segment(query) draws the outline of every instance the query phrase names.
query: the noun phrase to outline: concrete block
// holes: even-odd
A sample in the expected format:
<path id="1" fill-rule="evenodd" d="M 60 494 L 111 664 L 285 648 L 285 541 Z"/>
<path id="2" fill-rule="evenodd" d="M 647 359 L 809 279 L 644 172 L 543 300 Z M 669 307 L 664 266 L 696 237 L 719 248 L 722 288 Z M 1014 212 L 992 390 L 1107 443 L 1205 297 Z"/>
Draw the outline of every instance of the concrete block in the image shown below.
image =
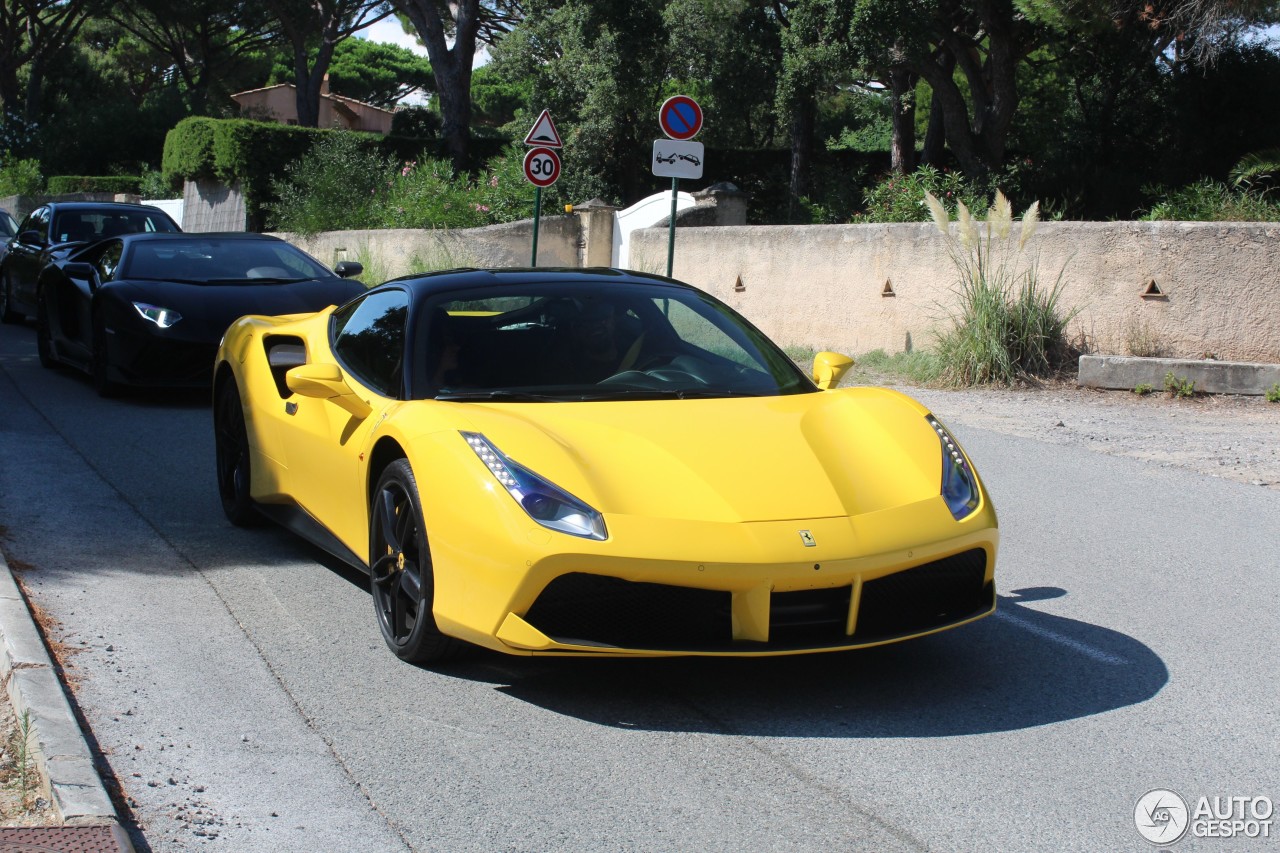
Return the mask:
<path id="1" fill-rule="evenodd" d="M 1149 384 L 1156 390 L 1163 390 L 1166 375 L 1171 372 L 1180 380 L 1194 381 L 1196 392 L 1241 395 L 1261 395 L 1280 381 L 1280 364 L 1271 364 L 1209 360 L 1125 357 L 1121 356 L 1082 356 L 1079 361 L 1078 385 L 1100 389 L 1131 390 L 1141 384 Z"/>

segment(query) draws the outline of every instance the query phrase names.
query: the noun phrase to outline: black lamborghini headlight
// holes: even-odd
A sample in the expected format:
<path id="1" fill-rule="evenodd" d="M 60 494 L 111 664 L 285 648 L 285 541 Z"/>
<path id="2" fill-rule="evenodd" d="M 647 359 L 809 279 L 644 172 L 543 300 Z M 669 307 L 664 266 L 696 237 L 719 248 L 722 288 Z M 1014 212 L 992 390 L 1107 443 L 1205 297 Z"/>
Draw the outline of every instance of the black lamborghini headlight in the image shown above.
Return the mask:
<path id="1" fill-rule="evenodd" d="M 557 486 L 507 457 L 480 433 L 459 431 L 465 440 L 498 481 L 530 517 L 539 524 L 550 529 L 576 536 L 605 541 L 607 534 L 602 514 Z"/>
<path id="2" fill-rule="evenodd" d="M 170 328 L 182 319 L 181 314 L 171 309 L 140 302 L 132 302 L 133 306 L 143 318 L 153 323 L 162 329 Z"/>
<path id="3" fill-rule="evenodd" d="M 959 444 L 944 426 L 933 415 L 927 415 L 926 420 L 938 436 L 942 449 L 942 474 L 941 493 L 952 515 L 959 521 L 976 510 L 979 502 L 979 493 L 975 476 Z"/>

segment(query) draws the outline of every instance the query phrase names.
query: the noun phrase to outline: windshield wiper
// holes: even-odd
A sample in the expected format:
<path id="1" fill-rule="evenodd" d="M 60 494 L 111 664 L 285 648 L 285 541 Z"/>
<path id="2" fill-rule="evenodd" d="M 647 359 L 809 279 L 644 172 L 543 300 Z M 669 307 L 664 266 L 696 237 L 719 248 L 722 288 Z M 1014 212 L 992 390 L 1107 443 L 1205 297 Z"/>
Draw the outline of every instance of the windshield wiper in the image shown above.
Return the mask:
<path id="1" fill-rule="evenodd" d="M 503 402 L 563 402 L 566 398 L 560 395 L 554 395 L 536 394 L 522 391 L 497 389 L 499 390 L 455 391 L 443 390 L 433 398 L 439 401 L 482 402 L 494 401 Z"/>
<path id="2" fill-rule="evenodd" d="M 284 284 L 318 280 L 314 277 L 240 277 L 238 278 L 213 278 L 206 281 L 210 284 Z"/>

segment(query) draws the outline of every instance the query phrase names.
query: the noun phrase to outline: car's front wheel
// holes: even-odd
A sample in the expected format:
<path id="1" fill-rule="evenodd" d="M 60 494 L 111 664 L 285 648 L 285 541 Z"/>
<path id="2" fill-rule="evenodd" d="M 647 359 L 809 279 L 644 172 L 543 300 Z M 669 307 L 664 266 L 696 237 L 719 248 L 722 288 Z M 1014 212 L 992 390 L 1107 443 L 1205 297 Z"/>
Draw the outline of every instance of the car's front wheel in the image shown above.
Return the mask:
<path id="1" fill-rule="evenodd" d="M 464 644 L 441 633 L 433 617 L 434 576 L 430 552 L 415 478 L 407 460 L 401 459 L 390 464 L 380 478 L 373 494 L 370 521 L 371 591 L 377 620 L 386 644 L 400 659 L 414 663 L 441 661 L 456 656 L 465 648 Z"/>
<path id="2" fill-rule="evenodd" d="M 231 523 L 243 527 L 257 526 L 264 521 L 251 497 L 251 463 L 246 423 L 237 385 L 234 379 L 228 379 L 219 386 L 214 404 L 215 451 L 217 484 L 224 513 Z"/>

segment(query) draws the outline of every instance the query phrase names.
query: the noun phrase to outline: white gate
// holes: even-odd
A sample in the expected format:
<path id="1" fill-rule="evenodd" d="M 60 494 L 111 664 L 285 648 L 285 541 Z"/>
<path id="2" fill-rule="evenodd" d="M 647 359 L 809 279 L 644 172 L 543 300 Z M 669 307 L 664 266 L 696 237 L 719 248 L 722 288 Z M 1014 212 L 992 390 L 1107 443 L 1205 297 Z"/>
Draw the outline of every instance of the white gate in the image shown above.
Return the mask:
<path id="1" fill-rule="evenodd" d="M 614 213 L 612 264 L 615 268 L 630 269 L 629 237 L 631 232 L 639 228 L 649 227 L 671 215 L 671 192 L 667 191 L 652 195 L 623 210 Z M 694 198 L 689 193 L 679 192 L 676 197 L 677 212 L 696 206 Z M 659 268 L 647 271 L 652 272 L 665 272 L 665 257 Z"/>

